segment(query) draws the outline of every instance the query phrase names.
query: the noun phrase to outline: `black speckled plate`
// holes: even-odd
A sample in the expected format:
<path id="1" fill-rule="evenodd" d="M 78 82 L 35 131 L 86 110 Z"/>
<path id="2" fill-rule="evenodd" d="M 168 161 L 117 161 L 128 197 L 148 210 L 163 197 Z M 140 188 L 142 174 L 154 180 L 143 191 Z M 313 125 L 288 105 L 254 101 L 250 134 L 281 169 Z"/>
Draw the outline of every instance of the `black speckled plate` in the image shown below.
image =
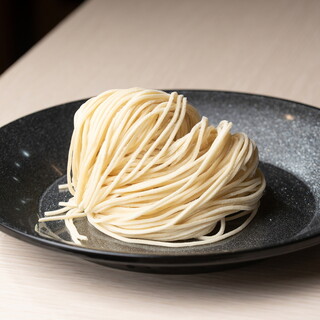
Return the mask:
<path id="1" fill-rule="evenodd" d="M 198 272 L 224 268 L 237 264 L 279 255 L 308 247 L 320 243 L 320 168 L 320 110 L 298 103 L 265 96 L 228 92 L 192 90 L 177 90 L 186 96 L 193 105 L 215 125 L 221 120 L 225 119 L 234 122 L 234 131 L 243 131 L 256 141 L 260 151 L 261 167 L 266 177 L 267 187 L 257 216 L 245 230 L 230 238 L 215 244 L 188 248 L 166 248 L 142 245 L 127 244 L 106 236 L 93 228 L 84 221 L 77 222 L 80 231 L 88 236 L 89 240 L 78 246 L 73 244 L 63 222 L 52 222 L 38 225 L 38 219 L 45 210 L 56 208 L 58 199 L 63 199 L 67 194 L 57 192 L 57 184 L 65 180 L 67 157 L 69 142 L 73 127 L 73 114 L 84 101 L 76 101 L 41 111 L 17 120 L 0 129 L 0 222 L 1 230 L 15 237 L 40 245 L 78 255 L 86 259 L 113 267 L 136 271 L 177 273 Z"/>

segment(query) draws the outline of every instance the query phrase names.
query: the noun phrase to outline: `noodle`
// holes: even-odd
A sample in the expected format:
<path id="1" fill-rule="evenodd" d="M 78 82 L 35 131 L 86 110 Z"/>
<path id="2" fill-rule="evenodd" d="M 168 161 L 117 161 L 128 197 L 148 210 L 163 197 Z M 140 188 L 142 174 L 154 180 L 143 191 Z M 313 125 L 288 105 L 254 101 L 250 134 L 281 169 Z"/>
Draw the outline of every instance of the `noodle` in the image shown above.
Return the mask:
<path id="1" fill-rule="evenodd" d="M 242 133 L 231 134 L 232 123 L 223 120 L 216 128 L 209 124 L 207 118 L 199 116 L 196 110 L 188 103 L 186 98 L 174 92 L 170 94 L 161 91 L 133 88 L 107 91 L 85 102 L 74 115 L 74 128 L 69 151 L 67 174 L 68 183 L 60 188 L 67 188 L 72 196 L 68 202 L 58 203 L 64 208 L 46 213 L 39 221 L 64 220 L 74 242 L 80 245 L 80 240 L 86 240 L 85 236 L 79 234 L 73 222 L 77 218 L 87 218 L 88 222 L 105 234 L 126 242 L 172 247 L 181 247 L 207 244 L 222 240 L 239 232 L 247 226 L 256 214 L 265 185 L 264 176 L 257 167 L 259 162 L 258 151 L 255 143 Z M 237 227 L 229 229 L 230 220 L 242 221 Z"/>

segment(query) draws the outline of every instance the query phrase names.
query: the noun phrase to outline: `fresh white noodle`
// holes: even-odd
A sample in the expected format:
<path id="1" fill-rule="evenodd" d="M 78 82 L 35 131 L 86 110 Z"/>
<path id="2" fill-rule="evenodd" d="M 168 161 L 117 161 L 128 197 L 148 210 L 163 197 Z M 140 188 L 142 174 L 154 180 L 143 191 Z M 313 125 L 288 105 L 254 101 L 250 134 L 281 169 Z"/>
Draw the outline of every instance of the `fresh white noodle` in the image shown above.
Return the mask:
<path id="1" fill-rule="evenodd" d="M 44 221 L 64 219 L 73 241 L 78 244 L 87 237 L 79 234 L 73 222 L 77 218 L 87 218 L 88 222 L 103 233 L 125 242 L 172 247 L 184 247 L 213 243 L 234 235 L 244 229 L 256 214 L 265 185 L 264 176 L 257 167 L 259 162 L 258 151 L 254 142 L 243 133 L 230 134 L 232 123 L 223 120 L 216 128 L 209 124 L 206 117 L 200 117 L 195 109 L 188 103 L 186 98 L 175 92 L 169 94 L 161 91 L 133 88 L 107 91 L 85 102 L 74 115 L 74 129 L 70 145 L 67 172 L 68 184 L 60 187 L 69 190 L 72 196 L 68 202 L 59 203 L 63 208 L 45 213 L 45 217 L 39 220 Z M 233 229 L 228 228 L 229 221 L 238 219 L 242 222 Z"/>

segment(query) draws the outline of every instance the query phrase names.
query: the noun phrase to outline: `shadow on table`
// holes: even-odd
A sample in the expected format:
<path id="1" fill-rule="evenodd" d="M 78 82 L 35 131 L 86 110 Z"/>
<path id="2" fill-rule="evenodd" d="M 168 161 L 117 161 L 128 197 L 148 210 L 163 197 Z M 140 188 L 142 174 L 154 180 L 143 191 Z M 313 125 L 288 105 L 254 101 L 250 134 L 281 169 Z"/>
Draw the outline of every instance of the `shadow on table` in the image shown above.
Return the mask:
<path id="1" fill-rule="evenodd" d="M 87 297 L 88 294 L 106 299 L 111 296 L 132 296 L 143 295 L 143 299 L 155 302 L 154 298 L 166 301 L 174 298 L 176 303 L 183 303 L 194 300 L 214 302 L 223 299 L 238 301 L 242 300 L 247 301 L 273 295 L 281 297 L 308 291 L 315 287 L 320 285 L 320 245 L 305 250 L 253 263 L 242 267 L 216 272 L 202 274 L 182 275 L 149 274 L 132 272 L 113 269 L 85 261 L 77 257 L 33 246 L 5 236 L 1 241 L 0 252 L 4 258 L 2 271 L 6 273 L 6 278 L 10 283 L 25 284 L 32 282 L 35 291 L 44 288 L 49 292 L 56 292 L 57 288 L 61 288 L 65 294 L 80 290 L 83 297 Z M 29 286 L 24 287 L 27 295 Z"/>
<path id="2" fill-rule="evenodd" d="M 183 275 L 172 275 L 150 274 L 139 273 L 116 270 L 100 266 L 91 266 L 96 270 L 93 276 L 99 278 L 99 286 L 107 288 L 111 278 L 113 282 L 125 283 L 126 289 L 150 294 L 156 290 L 159 295 L 170 292 L 177 296 L 184 297 L 201 295 L 205 292 L 210 292 L 211 296 L 216 294 L 220 294 L 222 290 L 228 292 L 228 296 L 234 294 L 238 296 L 239 292 L 245 292 L 258 295 L 272 293 L 290 292 L 307 288 L 314 285 L 320 281 L 320 246 L 316 246 L 305 250 L 249 264 L 245 266 L 228 270 L 203 274 Z M 81 269 L 85 269 L 84 264 Z M 241 295 L 237 298 L 241 299 Z"/>

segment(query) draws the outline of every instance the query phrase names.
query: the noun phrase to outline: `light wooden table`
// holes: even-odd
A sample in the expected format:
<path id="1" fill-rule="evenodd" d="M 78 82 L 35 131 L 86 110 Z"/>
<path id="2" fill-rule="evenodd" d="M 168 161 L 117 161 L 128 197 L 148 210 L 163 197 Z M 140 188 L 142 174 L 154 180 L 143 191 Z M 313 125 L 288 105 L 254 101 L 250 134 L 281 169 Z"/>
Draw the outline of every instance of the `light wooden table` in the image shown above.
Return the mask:
<path id="1" fill-rule="evenodd" d="M 4 124 L 28 113 L 63 102 L 91 96 L 110 88 L 137 86 L 152 88 L 201 88 L 231 90 L 266 94 L 299 101 L 320 107 L 320 1 L 91 1 L 84 4 L 18 61 L 0 79 L 0 125 Z M 320 246 L 238 269 L 204 275 L 157 275 L 132 273 L 105 268 L 67 255 L 36 247 L 0 233 L 0 319 L 216 319 L 320 319 Z"/>

